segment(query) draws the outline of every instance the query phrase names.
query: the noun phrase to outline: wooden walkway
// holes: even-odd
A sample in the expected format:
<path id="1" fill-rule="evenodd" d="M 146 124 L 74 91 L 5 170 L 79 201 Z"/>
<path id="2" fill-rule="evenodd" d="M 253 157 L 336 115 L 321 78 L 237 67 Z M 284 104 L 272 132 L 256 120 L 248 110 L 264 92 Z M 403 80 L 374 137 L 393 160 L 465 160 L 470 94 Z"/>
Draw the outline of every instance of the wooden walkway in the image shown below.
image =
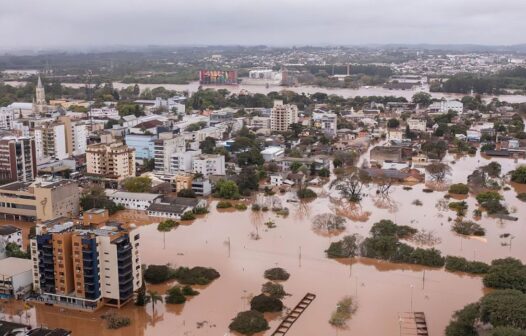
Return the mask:
<path id="1" fill-rule="evenodd" d="M 280 324 L 277 328 L 271 335 L 274 336 L 280 336 L 285 335 L 296 321 L 317 296 L 311 293 L 307 293 L 303 298 L 290 312 L 287 316 Z"/>
<path id="2" fill-rule="evenodd" d="M 400 335 L 415 336 L 429 336 L 425 314 L 422 312 L 414 312 L 410 313 L 403 313 L 399 314 Z"/>

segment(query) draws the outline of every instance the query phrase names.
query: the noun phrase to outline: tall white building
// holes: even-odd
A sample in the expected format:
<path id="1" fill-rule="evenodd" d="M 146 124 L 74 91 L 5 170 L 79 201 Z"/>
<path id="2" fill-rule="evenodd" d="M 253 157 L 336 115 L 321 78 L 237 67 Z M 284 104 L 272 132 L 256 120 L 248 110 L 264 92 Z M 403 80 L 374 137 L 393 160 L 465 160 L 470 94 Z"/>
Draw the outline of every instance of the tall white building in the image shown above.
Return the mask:
<path id="1" fill-rule="evenodd" d="M 88 134 L 87 123 L 80 121 L 72 121 L 69 116 L 62 116 L 57 119 L 63 124 L 64 124 L 66 140 L 66 150 L 68 155 L 81 155 L 85 154 L 87 146 L 87 140 Z"/>
<path id="2" fill-rule="evenodd" d="M 222 155 L 214 155 L 208 154 L 206 155 L 201 155 L 198 157 L 194 158 L 192 165 L 193 167 L 192 169 L 194 173 L 201 174 L 206 177 L 210 175 L 225 175 L 225 157 Z"/>
<path id="3" fill-rule="evenodd" d="M 74 123 L 73 126 L 73 155 L 78 156 L 76 155 L 81 155 L 85 154 L 87 147 L 87 138 L 89 134 L 89 132 L 87 128 L 87 125 L 82 123 Z"/>
<path id="4" fill-rule="evenodd" d="M 106 119 L 104 118 L 116 119 L 120 119 L 119 113 L 117 109 L 115 108 L 107 107 L 103 107 L 101 108 L 91 108 L 89 112 L 88 113 L 89 117 L 95 118 L 99 118 Z"/>
<path id="5" fill-rule="evenodd" d="M 319 128 L 328 136 L 332 137 L 336 136 L 337 128 L 337 115 L 334 113 L 320 113 L 314 112 L 312 116 L 313 126 Z"/>
<path id="6" fill-rule="evenodd" d="M 463 103 L 458 101 L 452 100 L 446 101 L 442 101 L 436 102 L 430 105 L 429 108 L 430 112 L 435 113 L 446 113 L 450 110 L 454 111 L 460 114 L 463 112 Z"/>
<path id="7" fill-rule="evenodd" d="M 194 150 L 196 151 L 191 151 L 177 152 L 173 153 L 171 158 L 170 173 L 185 172 L 191 172 L 193 167 L 193 158 L 201 154 L 201 150 Z"/>
<path id="8" fill-rule="evenodd" d="M 12 129 L 15 118 L 15 114 L 13 110 L 13 109 L 5 107 L 0 107 L 0 129 Z"/>
<path id="9" fill-rule="evenodd" d="M 35 148 L 37 164 L 43 163 L 52 159 L 62 160 L 68 157 L 66 146 L 66 134 L 65 125 L 53 123 L 54 124 L 47 124 L 34 129 L 33 133 L 35 140 Z"/>
<path id="10" fill-rule="evenodd" d="M 427 124 L 426 120 L 414 119 L 407 119 L 407 124 L 410 130 L 414 130 L 418 131 L 425 132 L 427 128 L 426 126 Z"/>
<path id="11" fill-rule="evenodd" d="M 158 140 L 155 140 L 154 145 L 154 163 L 155 171 L 161 173 L 169 173 L 170 171 L 172 155 L 175 152 L 184 152 L 186 149 L 186 142 L 183 136 L 175 136 L 171 133 L 161 133 Z"/>
<path id="12" fill-rule="evenodd" d="M 289 104 L 283 104 L 283 101 L 279 100 L 274 100 L 274 106 L 271 111 L 271 130 L 273 131 L 282 132 L 287 131 L 290 125 L 298 122 L 298 110 L 297 106 Z"/>

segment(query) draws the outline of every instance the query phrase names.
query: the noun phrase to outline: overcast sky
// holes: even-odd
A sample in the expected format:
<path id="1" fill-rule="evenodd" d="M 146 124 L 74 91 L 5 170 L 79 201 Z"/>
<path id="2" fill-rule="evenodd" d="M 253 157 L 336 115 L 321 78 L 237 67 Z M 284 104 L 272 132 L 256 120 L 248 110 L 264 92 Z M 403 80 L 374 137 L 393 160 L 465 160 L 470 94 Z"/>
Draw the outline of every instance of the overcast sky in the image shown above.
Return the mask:
<path id="1" fill-rule="evenodd" d="M 47 48 L 66 46 L 89 47 L 125 45 L 143 45 L 234 44 L 303 45 L 391 43 L 476 44 L 502 45 L 526 43 L 526 0 L 0 0 L 0 49 L 36 47 Z"/>

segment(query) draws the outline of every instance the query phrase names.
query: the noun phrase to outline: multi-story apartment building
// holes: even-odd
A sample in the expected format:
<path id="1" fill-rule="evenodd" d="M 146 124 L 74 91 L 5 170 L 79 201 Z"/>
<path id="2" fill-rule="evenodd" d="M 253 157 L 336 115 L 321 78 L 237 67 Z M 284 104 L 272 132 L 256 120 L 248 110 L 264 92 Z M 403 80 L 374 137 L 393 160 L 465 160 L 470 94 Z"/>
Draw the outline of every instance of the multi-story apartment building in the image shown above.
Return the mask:
<path id="1" fill-rule="evenodd" d="M 201 150 L 197 150 L 193 151 L 176 152 L 172 154 L 170 168 L 170 173 L 185 172 L 192 172 L 192 167 L 193 161 L 195 157 L 201 154 Z"/>
<path id="2" fill-rule="evenodd" d="M 201 155 L 193 159 L 192 166 L 192 171 L 197 174 L 201 174 L 206 177 L 210 175 L 225 175 L 225 157 L 222 155 L 217 155 L 207 154 L 205 155 Z"/>
<path id="3" fill-rule="evenodd" d="M 225 109 L 214 111 L 211 112 L 209 117 L 210 117 L 209 125 L 212 127 L 220 123 L 232 121 L 234 117 L 235 110 L 231 108 L 225 108 Z"/>
<path id="4" fill-rule="evenodd" d="M 407 119 L 406 123 L 410 130 L 414 130 L 418 131 L 425 132 L 427 128 L 426 126 L 427 124 L 426 120 L 414 119 Z"/>
<path id="5" fill-rule="evenodd" d="M 452 100 L 447 101 L 443 100 L 442 101 L 436 102 L 430 105 L 428 110 L 432 113 L 446 113 L 450 110 L 451 110 L 458 113 L 459 114 L 463 113 L 463 103 L 458 101 Z"/>
<path id="6" fill-rule="evenodd" d="M 336 136 L 337 128 L 337 115 L 334 113 L 320 113 L 314 112 L 312 116 L 313 126 L 317 127 L 323 131 L 325 135 L 332 137 Z"/>
<path id="7" fill-rule="evenodd" d="M 288 104 L 283 104 L 283 101 L 279 100 L 274 100 L 274 106 L 271 111 L 271 130 L 273 131 L 282 132 L 287 131 L 290 125 L 298 122 L 298 110 L 297 106 Z"/>
<path id="8" fill-rule="evenodd" d="M 51 123 L 47 124 L 44 124 L 40 127 L 34 129 L 34 133 L 37 164 L 45 162 L 54 159 L 62 160 L 68 157 L 66 134 L 66 128 L 64 124 L 58 123 Z"/>
<path id="9" fill-rule="evenodd" d="M 21 137 L 5 136 L 0 139 L 0 181 L 5 182 L 19 181 L 28 182 L 34 180 L 37 172 L 36 167 L 36 157 L 34 140 L 28 137 Z"/>
<path id="10" fill-rule="evenodd" d="M 128 146 L 136 149 L 136 159 L 141 160 L 154 158 L 154 147 L 155 135 L 137 134 L 125 134 L 125 142 Z"/>
<path id="11" fill-rule="evenodd" d="M 256 117 L 252 117 L 249 121 L 251 127 L 261 129 L 270 129 L 271 127 L 271 119 L 268 117 L 264 117 L 254 116 Z"/>
<path id="12" fill-rule="evenodd" d="M 128 177 L 132 177 L 136 175 L 135 164 L 135 148 L 131 148 L 119 142 L 106 144 L 102 143 L 88 146 L 86 153 L 87 173 L 90 174 L 97 175 L 112 179 L 123 179 Z"/>
<path id="13" fill-rule="evenodd" d="M 161 173 L 169 173 L 171 164 L 171 157 L 174 152 L 184 152 L 186 149 L 186 142 L 183 136 L 175 136 L 171 133 L 159 133 L 159 139 L 155 140 L 154 145 L 154 161 L 155 171 Z"/>
<path id="14" fill-rule="evenodd" d="M 15 119 L 15 114 L 13 109 L 6 107 L 0 107 L 0 129 L 6 129 L 8 130 L 13 128 L 13 122 Z"/>
<path id="15" fill-rule="evenodd" d="M 57 119 L 64 125 L 65 133 L 66 147 L 66 151 L 68 155 L 81 155 L 85 154 L 87 146 L 87 141 L 88 133 L 87 126 L 85 123 L 77 121 L 72 121 L 70 117 L 66 116 L 62 116 Z"/>
<path id="16" fill-rule="evenodd" d="M 88 116 L 94 118 L 100 118 L 105 119 L 109 118 L 112 119 L 118 119 L 120 118 L 118 110 L 115 108 L 105 107 L 101 107 L 103 108 L 91 108 L 89 112 L 88 111 Z"/>
<path id="17" fill-rule="evenodd" d="M 94 229 L 81 226 L 75 226 L 72 221 L 60 224 L 52 222 L 37 225 L 36 236 L 30 243 L 31 252 L 33 260 L 33 289 L 39 294 L 42 301 L 77 309 L 94 310 L 105 305 L 115 307 L 120 307 L 133 299 L 134 292 L 142 286 L 141 262 L 139 252 L 139 235 L 125 230 L 118 226 L 104 226 Z"/>

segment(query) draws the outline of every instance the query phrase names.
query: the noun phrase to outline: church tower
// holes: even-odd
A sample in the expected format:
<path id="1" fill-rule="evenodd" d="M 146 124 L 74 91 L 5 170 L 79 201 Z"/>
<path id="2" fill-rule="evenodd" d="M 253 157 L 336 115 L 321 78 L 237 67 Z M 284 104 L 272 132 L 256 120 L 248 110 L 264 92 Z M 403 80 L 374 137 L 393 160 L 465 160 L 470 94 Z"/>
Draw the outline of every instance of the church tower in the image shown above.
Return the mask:
<path id="1" fill-rule="evenodd" d="M 47 104 L 45 98 L 45 90 L 40 77 L 39 75 L 36 89 L 35 98 L 33 105 L 33 110 L 34 114 L 40 114 L 38 115 L 45 113 L 47 109 Z"/>

